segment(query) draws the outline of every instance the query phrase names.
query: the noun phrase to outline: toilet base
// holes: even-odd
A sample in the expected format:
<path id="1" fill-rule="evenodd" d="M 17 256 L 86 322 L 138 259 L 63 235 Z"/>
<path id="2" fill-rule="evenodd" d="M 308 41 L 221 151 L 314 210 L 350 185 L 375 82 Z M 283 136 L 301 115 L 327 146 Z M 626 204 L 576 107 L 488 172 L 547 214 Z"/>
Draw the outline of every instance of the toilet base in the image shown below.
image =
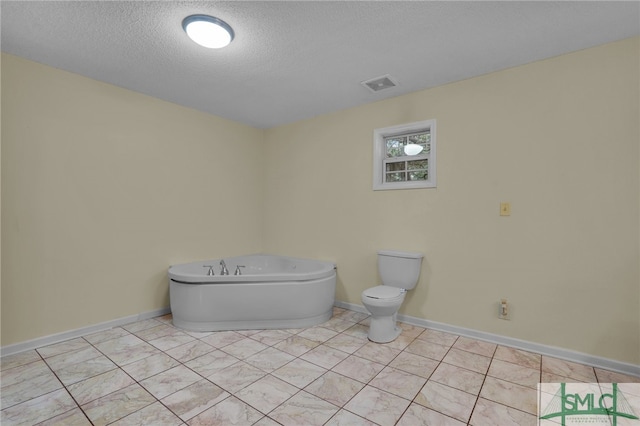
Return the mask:
<path id="1" fill-rule="evenodd" d="M 396 339 L 401 333 L 402 329 L 396 325 L 396 314 L 389 316 L 376 316 L 378 317 L 371 316 L 370 321 L 370 326 L 368 334 L 369 341 L 370 340 L 377 343 L 387 343 Z"/>

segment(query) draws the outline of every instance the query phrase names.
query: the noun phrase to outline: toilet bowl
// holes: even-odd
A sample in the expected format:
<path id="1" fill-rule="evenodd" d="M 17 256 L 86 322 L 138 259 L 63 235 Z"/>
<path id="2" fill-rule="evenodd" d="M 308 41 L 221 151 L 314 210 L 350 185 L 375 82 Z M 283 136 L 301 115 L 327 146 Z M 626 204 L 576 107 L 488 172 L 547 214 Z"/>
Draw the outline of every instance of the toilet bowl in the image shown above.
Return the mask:
<path id="1" fill-rule="evenodd" d="M 419 253 L 392 251 L 387 250 L 378 252 L 378 268 L 383 284 L 365 290 L 361 297 L 363 304 L 371 315 L 368 336 L 369 340 L 379 343 L 387 343 L 396 339 L 402 331 L 396 324 L 397 313 L 404 300 L 407 291 L 414 288 L 418 280 L 423 255 Z"/>

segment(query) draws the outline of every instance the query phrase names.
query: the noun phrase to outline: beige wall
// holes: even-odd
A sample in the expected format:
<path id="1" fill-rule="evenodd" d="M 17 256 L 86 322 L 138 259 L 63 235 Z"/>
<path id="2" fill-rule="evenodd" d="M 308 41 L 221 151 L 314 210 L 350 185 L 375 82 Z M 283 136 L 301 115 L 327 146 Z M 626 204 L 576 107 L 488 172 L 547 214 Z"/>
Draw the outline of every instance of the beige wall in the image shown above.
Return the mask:
<path id="1" fill-rule="evenodd" d="M 4 54 L 2 62 L 2 346 L 169 306 L 166 271 L 169 264 L 261 251 L 262 245 L 262 221 L 263 131 Z"/>
<path id="2" fill-rule="evenodd" d="M 640 364 L 639 191 L 639 38 L 635 38 L 399 97 L 269 130 L 266 135 L 265 251 L 336 260 L 339 278 L 337 299 L 361 305 L 360 294 L 365 288 L 377 284 L 376 250 L 386 248 L 420 251 L 426 254 L 418 287 L 408 295 L 400 313 L 412 316 L 574 350 L 631 363 Z M 372 129 L 426 119 L 437 119 L 438 189 L 372 191 Z M 506 297 L 511 305 L 512 321 L 497 320 L 498 301 Z M 506 200 L 512 204 L 512 216 L 499 217 L 499 203 Z"/>
<path id="3" fill-rule="evenodd" d="M 337 300 L 360 304 L 361 290 L 378 283 L 375 250 L 389 248 L 421 251 L 426 255 L 418 287 L 407 296 L 402 314 L 575 350 L 635 364 L 640 363 L 640 231 L 639 39 L 635 38 L 284 126 L 262 131 L 7 55 L 2 55 L 2 346 L 168 306 L 166 267 L 173 263 L 261 251 L 336 260 L 339 273 Z M 438 121 L 438 189 L 373 192 L 372 187 L 372 129 L 432 118 Z M 512 321 L 497 320 L 497 302 L 505 296 L 512 306 Z M 498 216 L 499 202 L 512 202 L 512 216 Z"/>

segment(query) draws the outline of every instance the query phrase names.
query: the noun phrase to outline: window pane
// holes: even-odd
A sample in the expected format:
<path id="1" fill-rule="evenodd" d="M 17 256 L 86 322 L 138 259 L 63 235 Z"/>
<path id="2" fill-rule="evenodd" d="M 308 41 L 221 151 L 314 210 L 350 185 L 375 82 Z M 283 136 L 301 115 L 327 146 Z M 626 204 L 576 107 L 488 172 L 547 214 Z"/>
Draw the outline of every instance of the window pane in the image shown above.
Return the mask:
<path id="1" fill-rule="evenodd" d="M 405 170 L 405 162 L 390 162 L 386 164 L 386 171 L 388 172 L 397 171 L 401 171 Z"/>
<path id="2" fill-rule="evenodd" d="M 426 170 L 420 170 L 418 171 L 412 171 L 408 172 L 408 180 L 411 181 L 419 181 L 428 180 L 428 171 Z"/>
<path id="3" fill-rule="evenodd" d="M 386 147 L 386 157 L 396 157 L 404 155 L 404 147 L 407 142 L 407 138 L 403 136 L 399 137 L 390 137 L 385 139 Z"/>
<path id="4" fill-rule="evenodd" d="M 404 171 L 399 173 L 386 173 L 386 176 L 385 181 L 388 182 L 394 182 L 405 181 L 405 175 Z"/>
<path id="5" fill-rule="evenodd" d="M 422 154 L 426 154 L 430 153 L 430 149 L 431 135 L 428 131 L 424 133 L 422 133 L 409 136 L 408 139 L 409 143 L 421 145 L 423 148 Z"/>
<path id="6" fill-rule="evenodd" d="M 421 134 L 417 134 L 409 136 L 409 143 L 419 144 L 423 145 L 429 142 L 430 142 L 430 133 L 419 133 Z"/>
<path id="7" fill-rule="evenodd" d="M 407 169 L 410 170 L 425 169 L 425 171 L 428 167 L 428 159 L 423 160 L 408 161 L 407 164 Z"/>

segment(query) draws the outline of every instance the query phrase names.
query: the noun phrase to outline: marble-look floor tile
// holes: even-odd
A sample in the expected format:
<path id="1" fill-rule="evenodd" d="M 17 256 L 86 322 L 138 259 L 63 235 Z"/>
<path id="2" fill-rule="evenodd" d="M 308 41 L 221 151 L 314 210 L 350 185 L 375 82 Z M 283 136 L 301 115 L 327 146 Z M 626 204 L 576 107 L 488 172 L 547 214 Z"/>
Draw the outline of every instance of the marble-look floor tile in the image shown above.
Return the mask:
<path id="1" fill-rule="evenodd" d="M 487 357 L 493 357 L 497 346 L 496 344 L 482 341 L 462 336 L 458 338 L 453 346 L 455 348 Z"/>
<path id="2" fill-rule="evenodd" d="M 346 410 L 340 409 L 324 426 L 378 426 L 378 425 L 362 417 L 356 415 Z"/>
<path id="3" fill-rule="evenodd" d="M 368 342 L 354 353 L 354 355 L 373 361 L 380 363 L 387 364 L 393 360 L 401 351 L 393 348 L 386 345 L 372 342 Z"/>
<path id="4" fill-rule="evenodd" d="M 79 407 L 76 407 L 71 410 L 49 419 L 41 423 L 38 423 L 37 426 L 92 426 L 91 422 L 90 422 L 86 416 Z"/>
<path id="5" fill-rule="evenodd" d="M 66 366 L 59 369 L 54 369 L 55 373 L 65 386 L 76 383 L 91 377 L 113 370 L 118 367 L 106 357 L 101 355 L 101 356 L 81 362 Z"/>
<path id="6" fill-rule="evenodd" d="M 237 358 L 241 359 L 245 359 L 262 351 L 269 347 L 261 343 L 250 338 L 242 338 L 244 339 L 231 344 L 224 347 L 221 350 Z"/>
<path id="7" fill-rule="evenodd" d="M 225 368 L 238 362 L 239 359 L 220 350 L 215 350 L 185 363 L 185 365 L 199 374 L 204 377 L 207 377 Z"/>
<path id="8" fill-rule="evenodd" d="M 357 395 L 346 404 L 344 408 L 382 426 L 392 426 L 397 422 L 411 402 L 410 401 L 371 386 L 365 386 Z"/>
<path id="9" fill-rule="evenodd" d="M 587 380 L 579 380 L 575 378 L 571 378 L 558 375 L 542 371 L 541 374 L 541 383 L 560 383 L 565 382 L 563 383 L 580 382 L 587 383 Z"/>
<path id="10" fill-rule="evenodd" d="M 158 354 L 150 356 L 124 366 L 121 368 L 137 381 L 141 381 L 157 374 L 163 372 L 179 365 L 179 362 L 164 353 L 158 353 Z"/>
<path id="11" fill-rule="evenodd" d="M 188 343 L 193 342 L 197 339 L 185 333 L 180 333 L 162 337 L 148 341 L 148 343 L 152 345 L 158 349 L 162 351 L 166 351 Z"/>
<path id="12" fill-rule="evenodd" d="M 436 343 L 430 342 L 424 340 L 416 339 L 405 349 L 408 352 L 417 355 L 433 359 L 437 361 L 441 361 L 450 349 L 448 346 L 444 346 Z"/>
<path id="13" fill-rule="evenodd" d="M 305 353 L 318 346 L 319 344 L 318 342 L 307 339 L 298 335 L 293 335 L 282 341 L 273 346 L 282 351 L 290 354 L 297 357 Z"/>
<path id="14" fill-rule="evenodd" d="M 483 398 L 479 398 L 473 413 L 469 424 L 473 426 L 483 426 L 493 424 L 504 426 L 533 426 L 537 425 L 537 417 L 532 414 L 521 411 Z"/>
<path id="15" fill-rule="evenodd" d="M 54 371 L 59 371 L 71 365 L 83 362 L 94 358 L 103 357 L 105 356 L 103 354 L 92 346 L 87 346 L 87 347 L 73 351 L 53 356 L 46 359 L 47 365 Z"/>
<path id="16" fill-rule="evenodd" d="M 425 329 L 423 327 L 417 326 L 403 322 L 398 322 L 396 325 L 402 329 L 401 336 L 402 336 L 414 339 L 418 336 L 423 333 Z"/>
<path id="17" fill-rule="evenodd" d="M 320 345 L 315 348 L 302 355 L 300 358 L 320 366 L 324 368 L 329 369 L 333 367 L 349 356 L 349 354 L 345 352 L 324 345 Z"/>
<path id="18" fill-rule="evenodd" d="M 444 363 L 441 363 L 429 379 L 434 381 L 474 395 L 478 395 L 484 381 L 485 376 L 482 374 L 456 366 Z"/>
<path id="19" fill-rule="evenodd" d="M 537 390 L 528 387 L 487 376 L 480 393 L 480 397 L 486 399 L 532 414 L 536 414 L 537 406 L 538 402 L 537 397 Z"/>
<path id="20" fill-rule="evenodd" d="M 154 403 L 130 414 L 111 424 L 111 426 L 147 426 L 151 425 L 158 426 L 178 426 L 184 424 L 181 419 L 159 402 L 154 402 Z"/>
<path id="21" fill-rule="evenodd" d="M 482 374 L 486 374 L 492 358 L 458 349 L 452 348 L 443 359 L 442 361 L 448 364 L 459 366 Z"/>
<path id="22" fill-rule="evenodd" d="M 466 423 L 470 417 L 477 398 L 476 396 L 460 390 L 429 380 L 415 399 L 416 403 Z"/>
<path id="23" fill-rule="evenodd" d="M 355 356 L 351 355 L 334 367 L 332 371 L 365 383 L 369 382 L 374 377 L 384 368 L 384 365 L 379 363 Z"/>
<path id="24" fill-rule="evenodd" d="M 219 331 L 212 334 L 200 340 L 218 349 L 223 348 L 229 345 L 245 339 L 246 337 L 241 334 L 237 332 L 231 331 Z"/>
<path id="25" fill-rule="evenodd" d="M 322 327 L 336 332 L 341 333 L 355 324 L 351 321 L 347 321 L 337 318 L 333 318 L 328 321 L 322 324 Z"/>
<path id="26" fill-rule="evenodd" d="M 292 334 L 286 331 L 277 329 L 275 330 L 263 330 L 249 336 L 254 340 L 256 340 L 268 346 L 272 346 L 292 336 Z"/>
<path id="27" fill-rule="evenodd" d="M 555 374 L 579 381 L 584 382 L 596 382 L 597 380 L 593 367 L 588 366 L 569 361 L 562 360 L 557 358 L 546 356 L 542 356 L 542 372 Z"/>
<path id="28" fill-rule="evenodd" d="M 307 426 L 321 426 L 338 411 L 338 407 L 324 400 L 306 392 L 301 391 L 274 409 L 269 415 L 269 417 L 284 425 L 299 424 Z"/>
<path id="29" fill-rule="evenodd" d="M 536 389 L 541 379 L 540 370 L 530 368 L 504 361 L 493 359 L 489 369 L 487 375 Z"/>
<path id="30" fill-rule="evenodd" d="M 182 365 L 180 365 L 148 378 L 139 383 L 154 396 L 159 400 L 200 380 L 201 376 L 186 367 Z"/>
<path id="31" fill-rule="evenodd" d="M 90 378 L 66 387 L 79 405 L 83 405 L 116 391 L 127 387 L 134 383 L 133 379 L 121 370 L 115 369 Z"/>
<path id="32" fill-rule="evenodd" d="M 2 387 L 0 391 L 0 409 L 4 409 L 24 402 L 62 388 L 63 385 L 51 370 L 43 370 L 42 374 L 20 381 Z"/>
<path id="33" fill-rule="evenodd" d="M 161 402 L 173 412 L 179 416 L 182 420 L 187 421 L 218 403 L 227 398 L 230 394 L 218 386 L 205 379 L 203 379 L 189 386 L 162 399 Z"/>
<path id="34" fill-rule="evenodd" d="M 342 333 L 328 340 L 324 344 L 327 346 L 352 354 L 366 344 L 369 341 L 365 338 L 359 337 Z"/>
<path id="35" fill-rule="evenodd" d="M 152 319 L 148 319 L 127 324 L 121 327 L 131 333 L 136 333 L 146 329 L 157 327 L 164 324 L 160 321 L 155 318 L 150 318 Z"/>
<path id="36" fill-rule="evenodd" d="M 82 337 L 93 345 L 109 340 L 124 336 L 130 334 L 130 332 L 120 327 L 116 327 L 108 330 L 97 332 Z"/>
<path id="37" fill-rule="evenodd" d="M 239 391 L 234 395 L 253 407 L 266 414 L 298 392 L 297 388 L 273 376 L 267 375 Z"/>
<path id="38" fill-rule="evenodd" d="M 345 376 L 329 371 L 314 381 L 305 388 L 306 391 L 326 400 L 337 406 L 341 407 L 345 404 L 365 386 L 363 383 Z"/>
<path id="39" fill-rule="evenodd" d="M 37 361 L 41 361 L 42 359 L 38 352 L 35 350 L 31 350 L 23 352 L 6 356 L 0 357 L 0 371 L 9 369 L 17 367 Z"/>
<path id="40" fill-rule="evenodd" d="M 411 400 L 415 397 L 426 382 L 426 379 L 391 367 L 386 367 L 368 384 L 406 399 Z"/>
<path id="41" fill-rule="evenodd" d="M 266 416 L 264 416 L 257 422 L 252 425 L 253 426 L 281 426 L 281 423 L 279 423 L 272 419 Z"/>
<path id="42" fill-rule="evenodd" d="M 102 397 L 87 404 L 80 406 L 95 426 L 101 426 L 106 425 L 127 416 L 136 411 L 154 403 L 156 399 L 135 382 L 134 384 Z"/>
<path id="43" fill-rule="evenodd" d="M 324 374 L 327 370 L 321 367 L 298 358 L 297 358 L 271 373 L 274 376 L 301 389 L 303 388 Z"/>
<path id="44" fill-rule="evenodd" d="M 594 368 L 599 383 L 640 383 L 640 377 L 606 370 L 598 368 Z"/>
<path id="45" fill-rule="evenodd" d="M 262 351 L 245 359 L 245 362 L 266 372 L 271 372 L 279 368 L 295 359 L 295 357 L 287 353 L 271 347 L 270 347 Z"/>
<path id="46" fill-rule="evenodd" d="M 405 349 L 412 343 L 416 340 L 416 338 L 406 334 L 402 334 L 394 340 L 390 342 L 386 343 L 375 343 L 384 347 L 401 351 Z"/>
<path id="47" fill-rule="evenodd" d="M 242 361 L 240 361 L 227 367 L 218 370 L 206 378 L 231 393 L 235 393 L 265 376 L 267 373 Z"/>
<path id="48" fill-rule="evenodd" d="M 159 350 L 134 335 L 128 335 L 121 337 L 101 342 L 95 345 L 97 349 L 107 356 L 115 363 L 120 366 L 126 365 L 155 354 L 161 353 Z"/>
<path id="49" fill-rule="evenodd" d="M 65 341 L 40 348 L 36 349 L 39 354 L 45 359 L 53 356 L 68 352 L 70 352 L 89 347 L 90 345 L 87 341 L 82 338 L 76 338 L 69 340 Z"/>
<path id="50" fill-rule="evenodd" d="M 363 320 L 369 316 L 370 314 L 344 309 L 339 312 L 335 312 L 332 318 L 338 318 L 350 322 L 357 323 Z"/>
<path id="51" fill-rule="evenodd" d="M 460 421 L 415 403 L 412 403 L 397 423 L 396 426 L 430 426 L 434 425 L 441 426 L 463 426 L 467 424 Z M 484 426 L 495 425 L 503 426 L 499 423 L 489 422 Z"/>
<path id="52" fill-rule="evenodd" d="M 216 349 L 212 346 L 198 340 L 195 340 L 185 344 L 178 346 L 166 351 L 166 353 L 180 362 L 185 363 L 189 361 L 204 355 L 211 352 Z"/>
<path id="53" fill-rule="evenodd" d="M 51 370 L 44 361 L 40 360 L 22 365 L 10 369 L 2 370 L 0 373 L 0 384 L 3 389 L 9 386 L 19 383 L 31 380 L 42 375 L 50 375 Z"/>
<path id="54" fill-rule="evenodd" d="M 342 333 L 347 334 L 356 337 L 366 339 L 368 340 L 368 337 L 369 327 L 366 326 L 361 324 L 355 324 Z"/>
<path id="55" fill-rule="evenodd" d="M 582 382 L 603 392 L 611 392 L 611 383 L 618 383 L 621 391 L 633 404 L 640 405 L 640 378 L 438 331 L 401 323 L 402 334 L 392 342 L 384 344 L 369 342 L 367 336 L 370 317 L 338 307 L 333 319 L 322 325 L 305 329 L 190 332 L 173 327 L 171 314 L 118 327 L 1 359 L 0 388 L 1 421 L 3 425 L 89 425 L 89 416 L 96 424 L 137 425 L 248 425 L 261 426 L 325 424 L 329 426 L 382 425 L 418 426 L 432 425 L 534 425 L 537 407 L 537 382 L 565 383 Z"/>
<path id="56" fill-rule="evenodd" d="M 523 366 L 529 368 L 540 370 L 541 364 L 541 355 L 513 348 L 502 346 L 498 346 L 498 347 L 493 358 L 500 360 Z"/>
<path id="57" fill-rule="evenodd" d="M 297 334 L 299 336 L 316 342 L 320 344 L 325 342 L 338 334 L 337 332 L 320 326 L 316 326 L 305 330 Z"/>
<path id="58" fill-rule="evenodd" d="M 186 334 L 173 327 L 163 324 L 158 324 L 157 326 L 149 328 L 134 332 L 132 333 L 141 339 L 148 342 L 161 338 L 171 336 L 181 335 Z"/>
<path id="59" fill-rule="evenodd" d="M 390 366 L 424 378 L 428 379 L 439 364 L 439 362 L 432 359 L 413 354 L 409 352 L 403 351 L 388 365 Z"/>
<path id="60" fill-rule="evenodd" d="M 230 397 L 210 408 L 188 421 L 188 426 L 209 426 L 214 425 L 237 426 L 248 426 L 252 425 L 262 418 L 263 414 L 258 411 L 254 408 L 235 397 Z"/>
<path id="61" fill-rule="evenodd" d="M 448 347 L 450 347 L 455 343 L 459 336 L 454 334 L 444 332 L 431 329 L 425 329 L 421 334 L 417 336 L 417 339 L 420 340 L 426 341 Z"/>
<path id="62" fill-rule="evenodd" d="M 77 407 L 77 405 L 65 389 L 59 389 L 29 400 L 9 408 L 0 411 L 0 422 L 3 426 L 26 425 L 33 425 L 67 412 Z"/>

